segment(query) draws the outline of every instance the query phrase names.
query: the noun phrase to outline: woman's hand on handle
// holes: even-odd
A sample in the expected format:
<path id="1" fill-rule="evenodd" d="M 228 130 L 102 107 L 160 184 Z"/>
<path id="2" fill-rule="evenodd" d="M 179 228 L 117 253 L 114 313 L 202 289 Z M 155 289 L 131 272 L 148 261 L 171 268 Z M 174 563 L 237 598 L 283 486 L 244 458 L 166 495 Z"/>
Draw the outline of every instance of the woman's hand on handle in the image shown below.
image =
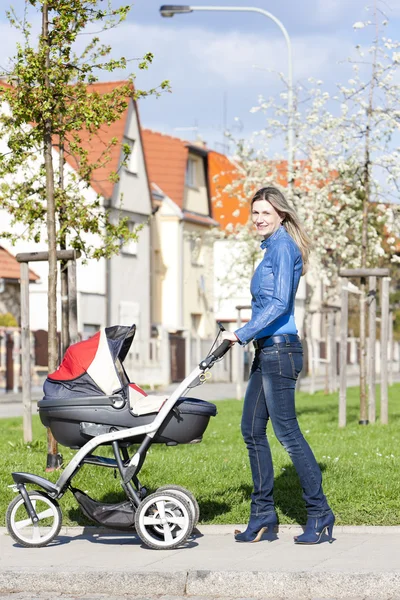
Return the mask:
<path id="1" fill-rule="evenodd" d="M 228 331 L 224 331 L 221 333 L 221 337 L 222 341 L 226 341 L 225 340 L 232 342 L 230 343 L 235 343 L 239 341 L 235 333 L 233 332 Z"/>
<path id="2" fill-rule="evenodd" d="M 228 350 L 232 347 L 234 343 L 239 341 L 235 334 L 233 332 L 223 331 L 221 335 L 222 340 L 220 345 L 212 352 L 213 359 L 218 359 L 225 355 Z"/>

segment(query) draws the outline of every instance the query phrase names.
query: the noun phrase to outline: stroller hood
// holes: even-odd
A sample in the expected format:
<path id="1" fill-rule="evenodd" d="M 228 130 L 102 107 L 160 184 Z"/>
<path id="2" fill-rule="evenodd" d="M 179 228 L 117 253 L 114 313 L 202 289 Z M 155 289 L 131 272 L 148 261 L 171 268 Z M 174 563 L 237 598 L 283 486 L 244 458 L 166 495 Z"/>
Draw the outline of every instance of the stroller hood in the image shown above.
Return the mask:
<path id="1" fill-rule="evenodd" d="M 136 329 L 136 325 L 130 326 L 115 326 L 102 329 L 90 338 L 72 345 L 68 348 L 60 365 L 56 371 L 48 375 L 48 380 L 53 382 L 68 383 L 68 387 L 71 391 L 75 387 L 82 392 L 87 385 L 87 393 L 101 393 L 109 395 L 124 386 L 122 363 L 126 356 L 132 343 Z"/>

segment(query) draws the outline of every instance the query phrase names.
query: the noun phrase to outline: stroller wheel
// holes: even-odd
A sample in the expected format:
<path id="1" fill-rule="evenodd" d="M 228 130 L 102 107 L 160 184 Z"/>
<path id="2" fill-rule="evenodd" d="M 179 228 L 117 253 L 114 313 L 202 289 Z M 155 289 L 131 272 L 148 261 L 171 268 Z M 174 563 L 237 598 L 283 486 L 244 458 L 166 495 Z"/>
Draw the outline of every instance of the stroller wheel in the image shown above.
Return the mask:
<path id="1" fill-rule="evenodd" d="M 193 526 L 193 519 L 191 510 L 187 500 L 175 493 L 169 491 L 161 492 L 158 491 L 146 497 L 141 503 L 137 509 L 135 515 L 135 529 L 141 540 L 149 547 L 155 549 L 172 549 L 180 546 L 186 542 L 192 532 Z"/>
<path id="2" fill-rule="evenodd" d="M 39 519 L 38 523 L 34 525 L 28 513 L 21 495 L 16 496 L 7 508 L 6 517 L 6 523 L 7 529 L 11 537 L 18 543 L 25 547 L 43 547 L 50 543 L 58 534 L 61 528 L 62 520 L 62 514 L 57 502 L 41 491 L 34 490 L 28 492 L 30 499 Z"/>
<path id="3" fill-rule="evenodd" d="M 200 513 L 200 509 L 197 501 L 194 495 L 187 489 L 179 485 L 169 484 L 156 489 L 157 492 L 161 492 L 170 491 L 179 496 L 184 498 L 188 503 L 192 513 L 193 521 L 193 529 L 197 526 L 199 519 Z"/>

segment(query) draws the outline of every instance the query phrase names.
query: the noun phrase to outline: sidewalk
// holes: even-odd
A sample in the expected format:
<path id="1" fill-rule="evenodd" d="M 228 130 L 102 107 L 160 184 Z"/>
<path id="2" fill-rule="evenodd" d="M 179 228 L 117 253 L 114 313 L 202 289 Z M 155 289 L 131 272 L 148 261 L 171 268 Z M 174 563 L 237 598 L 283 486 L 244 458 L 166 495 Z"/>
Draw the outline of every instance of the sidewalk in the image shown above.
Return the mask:
<path id="1" fill-rule="evenodd" d="M 236 383 L 228 382 L 227 383 L 213 382 L 212 376 L 210 380 L 188 392 L 187 396 L 194 396 L 198 398 L 210 401 L 217 400 L 232 399 L 236 398 L 236 394 L 237 388 Z M 299 383 L 298 387 L 298 391 L 305 392 L 310 392 L 312 382 L 310 377 L 303 377 Z M 347 375 L 347 387 L 354 387 L 359 386 L 359 373 Z M 325 376 L 317 376 L 314 383 L 316 391 L 325 389 Z M 175 389 L 178 384 L 171 384 L 164 388 L 156 391 L 157 394 L 169 394 Z M 400 372 L 393 372 L 393 383 L 400 382 Z M 243 398 L 246 390 L 247 382 L 243 382 L 241 388 Z M 381 380 L 377 375 L 377 385 Z M 339 387 L 339 378 L 338 385 Z"/>
<path id="2" fill-rule="evenodd" d="M 90 528 L 63 528 L 54 544 L 37 550 L 20 547 L 0 528 L 0 593 L 30 592 L 80 594 L 104 594 L 110 596 L 127 594 L 144 598 L 163 596 L 294 599 L 393 599 L 400 597 L 400 527 L 335 527 L 333 544 L 324 542 L 316 546 L 295 546 L 293 536 L 301 531 L 298 527 L 284 526 L 259 543 L 241 544 L 234 541 L 233 530 L 244 526 L 199 525 L 199 533 L 189 541 L 187 546 L 176 550 L 151 550 L 144 546 L 135 535 Z"/>

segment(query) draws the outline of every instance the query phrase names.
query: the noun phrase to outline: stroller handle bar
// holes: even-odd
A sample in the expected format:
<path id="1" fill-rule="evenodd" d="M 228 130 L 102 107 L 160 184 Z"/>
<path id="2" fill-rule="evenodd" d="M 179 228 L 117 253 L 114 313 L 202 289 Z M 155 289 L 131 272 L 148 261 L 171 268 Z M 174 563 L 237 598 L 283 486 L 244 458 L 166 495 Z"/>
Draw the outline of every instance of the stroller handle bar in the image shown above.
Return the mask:
<path id="1" fill-rule="evenodd" d="M 232 346 L 232 342 L 228 340 L 224 340 L 215 350 L 213 353 L 215 359 L 218 359 L 225 355 L 225 354 L 230 348 Z"/>
<path id="2" fill-rule="evenodd" d="M 202 370 L 209 368 L 219 359 L 223 357 L 231 347 L 233 345 L 231 341 L 227 340 L 224 340 L 206 359 L 202 360 L 199 366 Z"/>

